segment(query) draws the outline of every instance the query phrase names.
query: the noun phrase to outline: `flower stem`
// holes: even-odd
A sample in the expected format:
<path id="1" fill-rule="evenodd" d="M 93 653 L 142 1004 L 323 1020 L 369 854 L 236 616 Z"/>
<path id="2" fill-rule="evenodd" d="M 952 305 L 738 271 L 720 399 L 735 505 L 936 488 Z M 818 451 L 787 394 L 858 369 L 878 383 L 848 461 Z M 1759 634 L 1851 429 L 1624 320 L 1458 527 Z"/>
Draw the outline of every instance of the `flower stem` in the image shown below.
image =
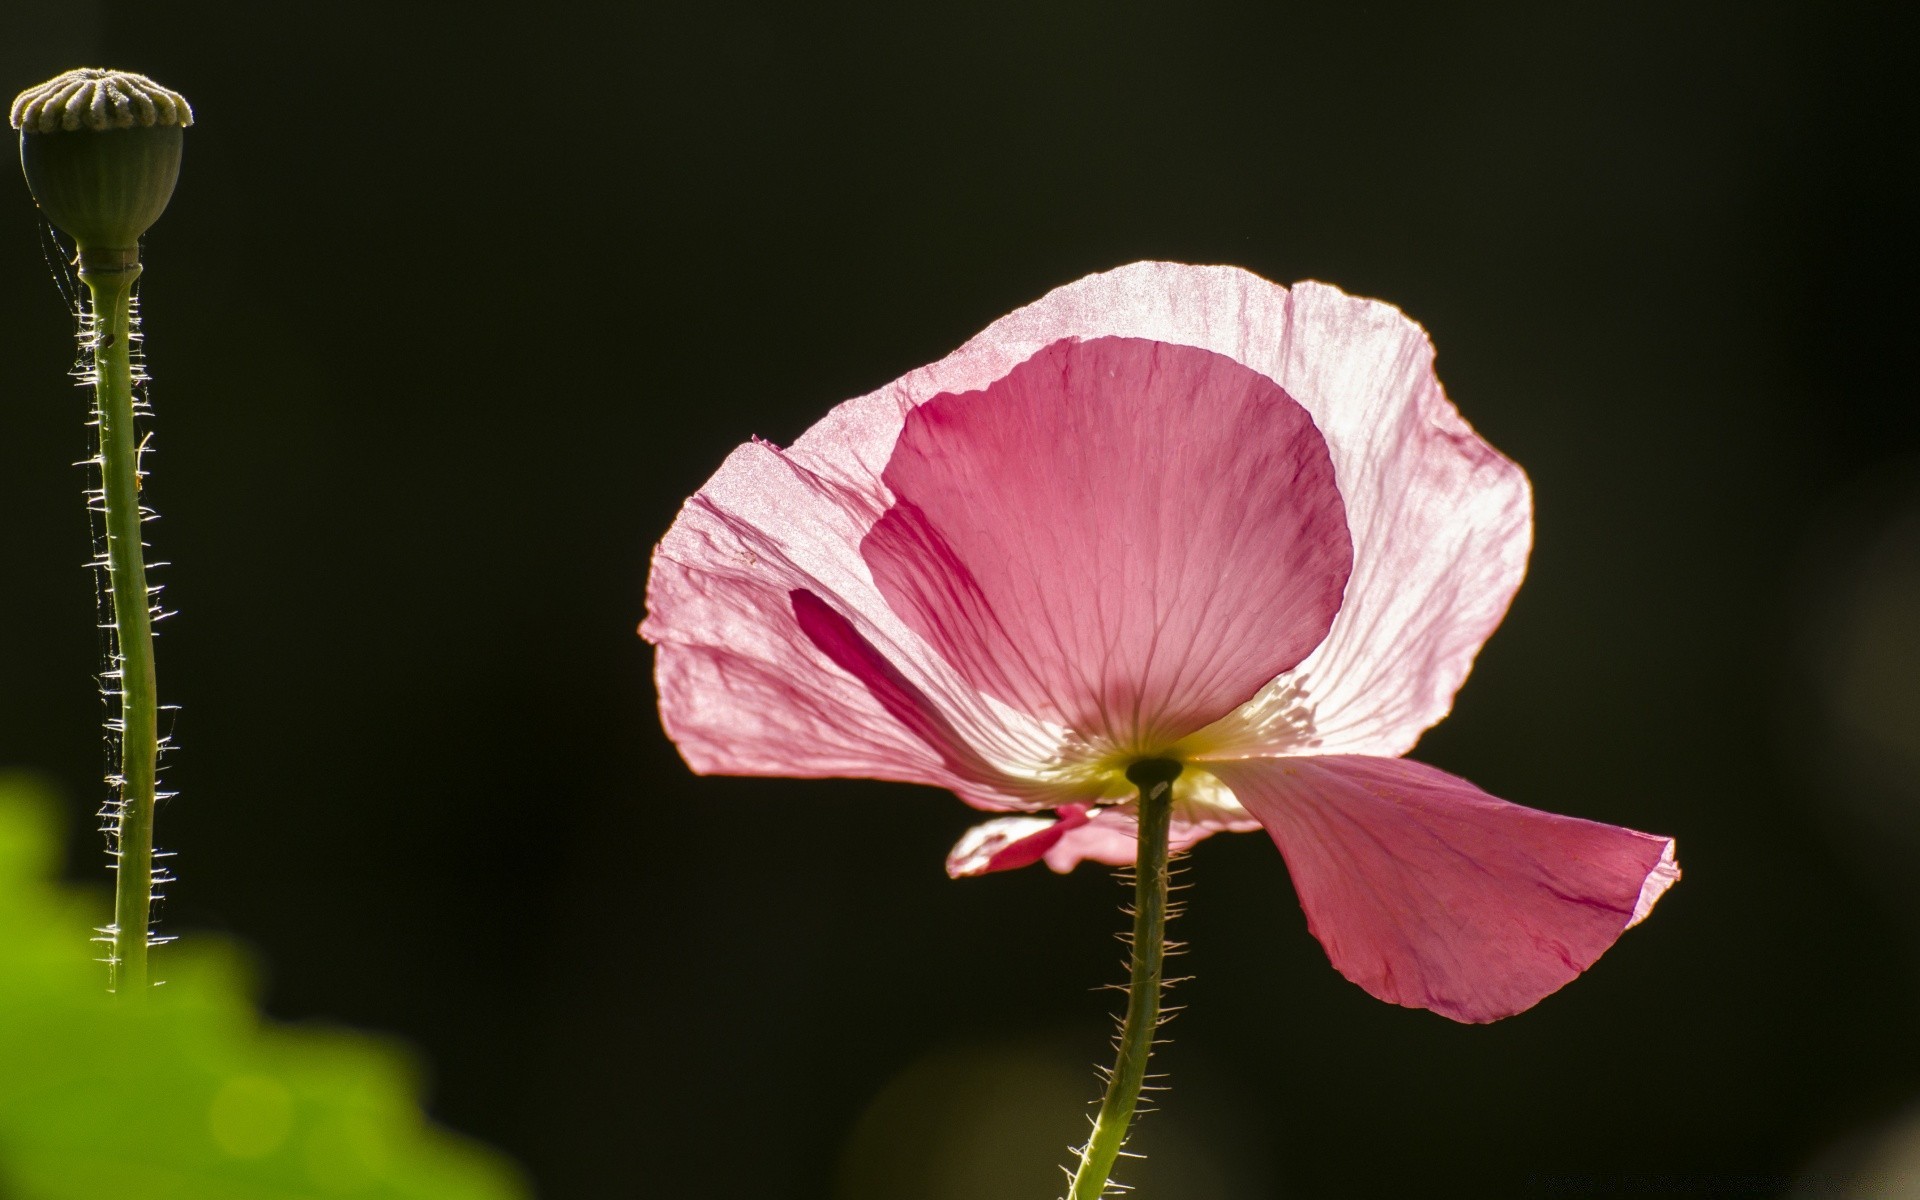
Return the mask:
<path id="1" fill-rule="evenodd" d="M 141 534 L 139 448 L 135 429 L 130 355 L 132 286 L 140 271 L 137 262 L 114 269 L 81 271 L 91 295 L 93 372 L 109 583 L 113 614 L 113 677 L 117 677 L 119 750 L 118 798 L 110 810 L 115 822 L 112 838 L 116 875 L 111 987 L 118 995 L 143 996 L 148 988 L 148 950 L 153 881 L 153 834 L 158 748 L 157 696 L 150 601 Z"/>
<path id="2" fill-rule="evenodd" d="M 1175 761 L 1156 759 L 1135 763 L 1126 774 L 1138 788 L 1138 841 L 1128 1002 L 1117 1045 L 1117 1056 L 1095 1123 L 1070 1187 L 1069 1200 L 1095 1200 L 1105 1194 L 1113 1165 L 1123 1145 L 1138 1103 L 1155 1034 L 1159 1024 L 1169 887 L 1169 834 L 1173 783 L 1183 768 Z"/>

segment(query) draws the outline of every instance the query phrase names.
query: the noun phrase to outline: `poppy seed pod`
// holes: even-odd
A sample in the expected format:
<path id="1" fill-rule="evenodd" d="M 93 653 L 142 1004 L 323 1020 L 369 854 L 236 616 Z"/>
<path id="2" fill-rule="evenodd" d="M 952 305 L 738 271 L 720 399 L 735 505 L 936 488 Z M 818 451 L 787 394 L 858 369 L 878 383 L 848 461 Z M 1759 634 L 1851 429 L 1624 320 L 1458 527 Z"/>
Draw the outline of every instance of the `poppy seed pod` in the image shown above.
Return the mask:
<path id="1" fill-rule="evenodd" d="M 30 189 L 47 219 L 77 242 L 84 271 L 131 270 L 138 262 L 138 240 L 165 210 L 177 182 L 185 126 L 192 124 L 192 111 L 183 97 L 138 74 L 95 68 L 71 70 L 16 97 L 10 111 L 10 124 L 21 132 L 21 161 Z"/>

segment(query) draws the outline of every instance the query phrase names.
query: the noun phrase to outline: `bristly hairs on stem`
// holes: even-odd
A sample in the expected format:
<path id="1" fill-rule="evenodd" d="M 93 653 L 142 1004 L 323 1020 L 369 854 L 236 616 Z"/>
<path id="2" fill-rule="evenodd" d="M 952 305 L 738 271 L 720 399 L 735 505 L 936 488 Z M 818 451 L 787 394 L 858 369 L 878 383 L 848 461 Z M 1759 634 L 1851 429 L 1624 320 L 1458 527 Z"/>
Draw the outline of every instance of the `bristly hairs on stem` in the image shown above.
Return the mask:
<path id="1" fill-rule="evenodd" d="M 1132 919 L 1132 932 L 1117 935 L 1128 948 L 1128 982 L 1118 988 L 1128 997 L 1114 1037 L 1115 1063 L 1111 1069 L 1098 1069 L 1105 1087 L 1086 1142 L 1075 1151 L 1079 1165 L 1069 1170 L 1068 1200 L 1093 1200 L 1128 1190 L 1110 1178 L 1115 1161 L 1121 1157 L 1139 1157 L 1124 1150 L 1133 1119 L 1151 1107 L 1151 1093 L 1166 1090 L 1146 1069 L 1153 1047 L 1166 1043 L 1157 1032 L 1178 1010 L 1161 1008 L 1163 990 L 1181 980 L 1164 977 L 1164 958 L 1185 948 L 1165 938 L 1165 925 L 1182 907 L 1171 900 L 1173 871 L 1169 849 L 1173 786 L 1184 767 L 1174 760 L 1152 759 L 1133 763 L 1126 775 L 1138 788 L 1136 864 L 1117 873 L 1121 882 L 1132 887 L 1132 904 L 1122 908 Z"/>
<path id="2" fill-rule="evenodd" d="M 94 569 L 104 577 L 99 623 L 108 642 L 107 666 L 99 681 L 107 705 L 111 795 L 101 813 L 116 877 L 114 922 L 99 931 L 108 948 L 113 991 L 129 998 L 143 996 L 149 986 L 148 951 L 160 942 L 150 930 L 157 889 L 171 878 L 153 849 L 158 759 L 170 739 L 161 736 L 152 626 L 161 615 L 145 562 L 144 524 L 155 515 L 142 500 L 150 415 L 135 285 L 141 274 L 140 238 L 166 208 L 178 177 L 184 129 L 194 121 L 186 99 L 139 74 L 82 67 L 21 93 L 10 108 L 10 124 L 20 132 L 21 163 L 30 189 L 47 222 L 72 238 L 87 299 L 79 324 L 81 359 L 76 373 L 93 394 L 91 424 L 97 435 L 86 502 L 96 530 Z"/>
<path id="3" fill-rule="evenodd" d="M 78 464 L 89 473 L 84 494 L 92 551 L 87 566 L 95 578 L 96 625 L 103 668 L 96 678 L 103 707 L 103 747 L 108 763 L 119 764 L 125 759 L 125 666 L 108 545 L 105 460 L 100 440 L 101 337 L 96 313 L 88 307 L 84 294 L 72 294 L 73 276 L 56 274 L 75 316 L 78 357 L 71 373 L 77 386 L 89 392 L 88 426 L 93 440 L 92 455 Z M 142 529 L 159 515 L 146 499 L 147 459 L 153 449 L 151 379 L 146 363 L 137 280 L 127 294 L 127 363 L 135 430 L 134 478 Z M 109 791 L 98 812 L 99 830 L 106 843 L 109 870 L 119 871 L 123 833 L 128 817 L 127 778 L 116 765 L 104 777 Z M 151 847 L 148 950 L 176 940 L 152 931 L 166 886 L 176 879 L 165 863 L 175 852 Z M 146 561 L 147 615 L 157 641 L 159 623 L 172 614 L 159 604 L 163 586 L 152 581 L 152 571 L 170 565 L 163 561 Z M 104 947 L 101 961 L 117 976 L 121 963 L 117 922 L 95 928 L 93 942 Z M 176 744 L 171 728 L 154 739 L 154 806 L 176 795 L 162 788 L 158 770 Z M 156 709 L 169 726 L 178 706 L 163 704 Z M 58 248 L 60 235 L 49 226 L 49 239 Z M 66 254 L 62 266 L 77 257 Z M 152 549 L 142 536 L 142 549 Z"/>

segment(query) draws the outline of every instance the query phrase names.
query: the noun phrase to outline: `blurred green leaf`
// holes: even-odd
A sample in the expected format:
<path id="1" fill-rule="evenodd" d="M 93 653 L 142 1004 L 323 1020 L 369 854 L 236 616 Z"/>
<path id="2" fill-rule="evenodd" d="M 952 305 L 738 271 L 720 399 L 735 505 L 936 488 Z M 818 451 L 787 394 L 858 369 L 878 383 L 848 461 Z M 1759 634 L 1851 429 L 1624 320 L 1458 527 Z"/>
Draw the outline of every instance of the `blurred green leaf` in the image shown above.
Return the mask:
<path id="1" fill-rule="evenodd" d="M 127 1004 L 103 993 L 105 975 L 88 940 L 100 917 L 95 898 L 54 886 L 56 830 L 48 797 L 24 778 L 0 775 L 0 1195 L 11 1200 L 343 1200 L 515 1200 L 529 1191 L 504 1158 L 428 1124 L 420 1110 L 418 1082 L 404 1050 L 363 1034 L 267 1025 L 254 1010 L 248 972 L 231 946 L 197 937 L 166 950 L 160 986 L 146 1004 Z"/>

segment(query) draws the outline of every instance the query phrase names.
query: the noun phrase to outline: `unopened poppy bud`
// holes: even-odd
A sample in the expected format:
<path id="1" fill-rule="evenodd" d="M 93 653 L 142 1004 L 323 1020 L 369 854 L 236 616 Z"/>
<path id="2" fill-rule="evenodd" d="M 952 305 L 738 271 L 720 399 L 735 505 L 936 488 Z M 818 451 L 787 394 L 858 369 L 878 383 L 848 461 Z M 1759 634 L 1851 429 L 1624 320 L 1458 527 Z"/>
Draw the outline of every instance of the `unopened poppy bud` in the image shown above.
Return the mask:
<path id="1" fill-rule="evenodd" d="M 194 120 L 187 100 L 142 75 L 97 68 L 78 68 L 18 94 L 10 110 L 10 124 L 21 133 L 21 161 L 31 191 L 46 218 L 77 242 L 83 273 L 136 270 L 139 238 L 163 213 L 176 186 L 185 127 Z"/>

